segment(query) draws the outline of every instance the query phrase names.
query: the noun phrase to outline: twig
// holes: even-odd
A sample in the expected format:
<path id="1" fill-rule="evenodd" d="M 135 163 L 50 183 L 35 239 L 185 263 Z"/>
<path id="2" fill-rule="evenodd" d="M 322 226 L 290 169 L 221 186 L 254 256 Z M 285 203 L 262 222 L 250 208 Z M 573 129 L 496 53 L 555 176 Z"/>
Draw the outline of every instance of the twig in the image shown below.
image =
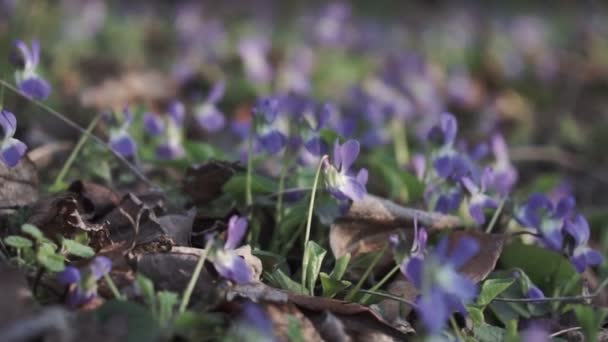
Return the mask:
<path id="1" fill-rule="evenodd" d="M 101 115 L 98 115 L 92 119 L 86 130 L 86 134 L 83 134 L 70 154 L 59 173 L 55 179 L 54 183 L 51 188 L 58 191 L 63 187 L 63 180 L 71 167 L 76 157 L 86 142 L 95 127 L 101 118 Z"/>
<path id="2" fill-rule="evenodd" d="M 109 151 L 126 166 L 138 178 L 152 188 L 160 188 L 146 177 L 143 173 L 141 173 L 137 167 L 131 163 L 123 156 L 112 149 L 108 144 L 92 133 L 89 133 L 83 128 L 75 122 L 43 103 L 28 96 L 12 85 L 4 80 L 0 79 L 0 85 L 5 87 L 36 105 L 50 114 L 54 116 L 82 134 L 87 135 L 97 143 Z"/>
<path id="3" fill-rule="evenodd" d="M 571 332 L 582 330 L 582 327 L 573 327 L 565 329 L 564 329 L 551 334 L 549 337 L 552 338 L 554 338 L 568 333 Z"/>
<path id="4" fill-rule="evenodd" d="M 573 303 L 580 302 L 597 297 L 608 284 L 608 278 L 603 281 L 593 293 L 589 295 L 574 296 L 564 297 L 556 297 L 534 298 L 495 298 L 494 301 L 503 302 L 511 302 L 534 303 L 561 302 L 566 302 Z"/>
<path id="5" fill-rule="evenodd" d="M 385 293 L 372 291 L 368 290 L 358 290 L 358 292 L 360 292 L 377 296 L 382 297 L 400 302 L 412 306 L 410 307 L 416 308 L 417 306 L 415 303 L 400 297 Z"/>

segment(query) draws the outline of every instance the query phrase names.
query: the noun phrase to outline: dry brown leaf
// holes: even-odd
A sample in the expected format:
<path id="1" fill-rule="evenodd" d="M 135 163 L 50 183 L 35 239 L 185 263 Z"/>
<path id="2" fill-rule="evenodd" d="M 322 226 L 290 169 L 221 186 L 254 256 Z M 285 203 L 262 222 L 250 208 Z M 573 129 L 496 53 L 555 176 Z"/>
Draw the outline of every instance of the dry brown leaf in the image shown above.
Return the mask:
<path id="1" fill-rule="evenodd" d="M 311 322 L 294 304 L 288 303 L 283 304 L 271 303 L 265 303 L 263 305 L 273 325 L 273 330 L 276 336 L 279 341 L 289 341 L 288 335 L 289 317 L 294 317 L 300 325 L 300 331 L 305 341 L 323 341 L 323 340 Z"/>
<path id="2" fill-rule="evenodd" d="M 36 202 L 39 195 L 38 189 L 39 181 L 37 169 L 34 164 L 30 161 L 28 157 L 24 157 L 14 168 L 8 168 L 4 163 L 0 163 L 0 210 L 9 209 L 30 205 Z"/>
<path id="3" fill-rule="evenodd" d="M 242 169 L 236 163 L 212 160 L 203 164 L 190 167 L 187 171 L 183 181 L 183 190 L 190 198 L 194 205 L 203 205 L 210 202 L 219 196 L 225 183 L 235 174 Z"/>
<path id="4" fill-rule="evenodd" d="M 493 271 L 502 252 L 505 240 L 505 235 L 501 234 L 489 234 L 474 230 L 467 230 L 463 231 L 455 231 L 449 234 L 449 239 L 448 248 L 450 252 L 457 246 L 459 240 L 464 237 L 472 238 L 478 241 L 479 245 L 479 252 L 468 261 L 459 271 L 464 274 L 477 283 L 485 279 L 489 273 Z"/>
<path id="5" fill-rule="evenodd" d="M 95 220 L 106 215 L 113 209 L 120 204 L 121 198 L 117 193 L 104 186 L 90 182 L 76 181 L 69 186 L 68 191 L 75 194 L 77 199 L 81 203 L 84 210 L 91 220 Z"/>
<path id="6" fill-rule="evenodd" d="M 379 314 L 368 307 L 355 303 L 351 303 L 329 298 L 307 296 L 289 293 L 289 301 L 299 307 L 307 315 L 311 312 L 318 315 L 319 313 L 330 312 L 337 317 L 343 322 L 346 332 L 355 341 L 360 341 L 369 340 L 368 338 L 375 340 L 401 340 L 405 338 L 406 334 L 386 322 Z"/>
<path id="7" fill-rule="evenodd" d="M 454 216 L 420 210 L 401 206 L 389 200 L 372 195 L 367 195 L 361 200 L 354 202 L 345 216 L 339 219 L 343 221 L 365 221 L 392 226 L 408 226 L 413 227 L 414 218 L 420 225 L 425 227 L 431 231 L 445 229 L 462 227 L 463 223 L 458 217 Z"/>
<path id="8" fill-rule="evenodd" d="M 165 253 L 153 253 L 141 254 L 136 257 L 136 270 L 152 280 L 157 290 L 169 290 L 180 294 L 187 286 L 199 257 L 196 253 L 195 249 L 190 249 L 189 253 L 175 252 L 173 251 Z M 215 279 L 205 268 L 203 268 L 192 295 L 193 302 L 214 303 L 218 300 L 219 296 L 215 291 L 214 283 Z"/>
<path id="9" fill-rule="evenodd" d="M 425 227 L 431 232 L 444 229 L 455 228 L 462 226 L 462 222 L 458 217 L 436 213 L 431 213 L 416 209 L 403 207 L 391 201 L 372 195 L 368 195 L 362 200 L 354 202 L 347 213 L 332 224 L 330 230 L 329 242 L 334 257 L 338 258 L 348 253 L 354 258 L 361 254 L 378 251 L 387 243 L 389 234 L 403 230 L 408 237 L 407 241 L 412 241 L 413 234 L 414 220 L 417 220 L 418 224 Z M 378 268 L 382 269 L 391 263 L 392 259 L 388 251 L 378 263 Z"/>

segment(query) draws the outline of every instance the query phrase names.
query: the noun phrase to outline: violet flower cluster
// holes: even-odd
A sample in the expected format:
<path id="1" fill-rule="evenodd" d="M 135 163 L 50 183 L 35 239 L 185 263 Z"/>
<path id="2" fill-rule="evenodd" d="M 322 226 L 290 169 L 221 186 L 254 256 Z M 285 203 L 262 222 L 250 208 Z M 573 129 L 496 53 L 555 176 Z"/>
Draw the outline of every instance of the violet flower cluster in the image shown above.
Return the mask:
<path id="1" fill-rule="evenodd" d="M 15 167 L 23 157 L 28 147 L 23 142 L 13 137 L 16 131 L 17 123 L 15 115 L 7 110 L 3 109 L 0 109 L 0 129 L 1 127 L 0 136 L 0 160 L 9 168 Z"/>
<path id="2" fill-rule="evenodd" d="M 440 116 L 439 122 L 431 128 L 428 134 L 428 140 L 436 146 L 431 155 L 432 170 L 426 170 L 426 161 L 420 157 L 415 158 L 412 166 L 420 177 L 426 177 L 427 187 L 426 195 L 427 201 L 434 203 L 435 210 L 444 213 L 456 211 L 460 206 L 466 192 L 468 196 L 468 207 L 469 213 L 476 223 L 480 225 L 486 223 L 485 209 L 496 209 L 500 199 L 506 198 L 514 185 L 517 178 L 517 172 L 510 162 L 505 142 L 500 135 L 496 135 L 492 138 L 491 149 L 496 159 L 494 165 L 483 168 L 476 163 L 487 154 L 487 147 L 483 144 L 466 153 L 458 151 L 455 145 L 458 128 L 457 119 L 451 114 L 445 113 Z"/>
<path id="3" fill-rule="evenodd" d="M 68 293 L 66 299 L 66 303 L 69 307 L 76 308 L 85 305 L 97 297 L 97 282 L 105 275 L 109 273 L 112 267 L 111 260 L 104 256 L 96 256 L 87 267 L 80 269 L 73 266 L 67 266 L 64 271 L 58 275 L 59 282 L 63 285 L 68 286 Z"/>
<path id="4" fill-rule="evenodd" d="M 50 84 L 38 74 L 37 70 L 40 60 L 40 45 L 38 40 L 33 40 L 30 47 L 24 42 L 19 40 L 15 42 L 17 53 L 12 56 L 13 63 L 19 68 L 15 74 L 16 83 L 20 90 L 25 94 L 36 100 L 44 100 L 49 97 L 51 90 Z"/>
<path id="5" fill-rule="evenodd" d="M 522 226 L 536 230 L 544 244 L 552 250 L 563 253 L 569 257 L 572 264 L 579 273 L 584 272 L 587 267 L 602 264 L 603 256 L 597 251 L 588 246 L 590 235 L 590 227 L 585 217 L 576 211 L 576 204 L 573 196 L 565 196 L 555 203 L 542 194 L 537 193 L 530 196 L 528 200 L 518 211 L 516 218 Z"/>

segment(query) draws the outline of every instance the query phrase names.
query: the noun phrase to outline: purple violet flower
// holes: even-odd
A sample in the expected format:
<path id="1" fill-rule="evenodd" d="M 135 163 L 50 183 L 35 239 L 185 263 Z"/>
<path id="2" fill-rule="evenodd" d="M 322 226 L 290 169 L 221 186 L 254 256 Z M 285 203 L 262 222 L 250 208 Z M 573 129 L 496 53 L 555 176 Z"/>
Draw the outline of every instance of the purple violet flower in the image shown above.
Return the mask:
<path id="1" fill-rule="evenodd" d="M 67 266 L 64 271 L 58 274 L 58 281 L 64 285 L 69 286 L 69 291 L 66 300 L 66 304 L 72 308 L 76 308 L 86 304 L 92 300 L 97 296 L 97 283 L 102 277 L 110 272 L 112 266 L 110 259 L 104 256 L 96 256 L 86 269 L 82 270 L 72 266 Z"/>
<path id="2" fill-rule="evenodd" d="M 24 155 L 28 147 L 24 143 L 17 139 L 13 138 L 16 131 L 16 118 L 14 114 L 4 109 L 0 109 L 0 128 L 1 126 L 0 134 L 0 159 L 7 167 L 11 168 L 17 165 Z"/>
<path id="3" fill-rule="evenodd" d="M 211 90 L 205 102 L 195 109 L 195 116 L 199 126 L 209 133 L 214 133 L 222 130 L 226 124 L 226 120 L 223 113 L 218 109 L 216 105 L 222 98 L 225 90 L 225 81 L 220 81 L 215 84 Z"/>
<path id="4" fill-rule="evenodd" d="M 40 45 L 38 40 L 33 40 L 31 44 L 31 48 L 26 45 L 23 41 L 19 40 L 15 42 L 15 46 L 18 51 L 18 55 L 14 62 L 21 68 L 15 72 L 16 83 L 21 91 L 32 98 L 38 100 L 45 100 L 51 94 L 51 87 L 48 82 L 37 74 L 37 68 L 39 63 Z"/>
<path id="5" fill-rule="evenodd" d="M 360 144 L 355 140 L 348 140 L 341 146 L 337 140 L 334 145 L 333 165 L 326 159 L 324 164 L 325 178 L 326 185 L 329 191 L 336 199 L 341 200 L 351 199 L 352 201 L 362 200 L 367 193 L 366 186 L 368 175 L 367 169 L 360 169 L 356 176 L 349 172 L 352 165 L 356 159 L 360 151 Z"/>
<path id="6" fill-rule="evenodd" d="M 469 213 L 478 225 L 481 225 L 485 223 L 485 219 L 484 210 L 488 208 L 496 209 L 498 206 L 498 202 L 494 199 L 485 194 L 488 185 L 492 184 L 495 176 L 491 168 L 486 168 L 481 177 L 480 185 L 479 187 L 468 177 L 463 177 L 461 180 L 462 185 L 471 195 L 469 202 Z"/>
<path id="7" fill-rule="evenodd" d="M 491 145 L 496 161 L 494 167 L 494 178 L 492 186 L 501 196 L 506 196 L 510 193 L 518 178 L 518 173 L 515 167 L 511 163 L 508 153 L 508 147 L 502 135 L 497 134 L 492 137 Z"/>
<path id="8" fill-rule="evenodd" d="M 477 296 L 477 288 L 474 282 L 457 271 L 471 258 L 476 255 L 480 247 L 476 240 L 469 238 L 460 239 L 455 249 L 448 256 L 448 238 L 443 238 L 432 252 L 423 257 L 415 257 L 411 258 L 401 266 L 401 271 L 416 287 L 420 291 L 420 296 L 417 300 L 416 310 L 429 333 L 435 334 L 441 331 L 450 315 L 456 312 L 466 314 L 465 304 L 469 303 Z"/>
<path id="9" fill-rule="evenodd" d="M 227 234 L 227 238 L 223 248 L 217 248 L 211 257 L 213 263 L 216 270 L 221 276 L 238 284 L 248 283 L 252 281 L 253 274 L 250 268 L 242 257 L 239 256 L 234 250 L 242 240 L 246 232 L 248 224 L 246 219 L 235 215 L 229 219 Z"/>
<path id="10" fill-rule="evenodd" d="M 128 131 L 133 119 L 133 114 L 129 111 L 128 107 L 125 107 L 122 113 L 122 123 L 118 123 L 118 112 L 106 118 L 109 123 L 115 126 L 110 129 L 109 143 L 113 150 L 124 157 L 130 157 L 135 155 L 137 150 L 137 146 L 134 140 Z"/>
<path id="11" fill-rule="evenodd" d="M 149 134 L 153 136 L 157 136 L 163 133 L 165 129 L 165 125 L 162 118 L 157 114 L 150 112 L 146 112 L 143 117 L 143 121 L 144 127 Z"/>
<path id="12" fill-rule="evenodd" d="M 245 72 L 250 81 L 256 84 L 266 84 L 270 82 L 272 77 L 273 72 L 270 64 L 267 59 L 267 54 L 271 45 L 268 40 L 261 37 L 250 37 L 240 41 L 238 49 L 242 61 L 244 66 Z"/>

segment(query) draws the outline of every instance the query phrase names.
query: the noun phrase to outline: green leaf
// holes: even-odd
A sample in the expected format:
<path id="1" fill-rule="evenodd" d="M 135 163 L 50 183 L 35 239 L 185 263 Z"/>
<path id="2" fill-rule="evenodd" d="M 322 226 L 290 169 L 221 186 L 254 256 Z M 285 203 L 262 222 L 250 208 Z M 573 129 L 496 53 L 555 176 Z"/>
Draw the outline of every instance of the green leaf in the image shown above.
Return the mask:
<path id="1" fill-rule="evenodd" d="M 596 309 L 590 306 L 586 305 L 575 305 L 574 309 L 576 317 L 583 330 L 585 337 L 585 341 L 597 341 L 597 334 L 600 330 L 607 313 L 606 309 Z"/>
<path id="2" fill-rule="evenodd" d="M 158 305 L 159 309 L 158 318 L 159 322 L 166 326 L 171 319 L 173 315 L 174 309 L 178 302 L 178 294 L 168 291 L 160 291 L 157 295 L 158 301 Z"/>
<path id="3" fill-rule="evenodd" d="M 322 140 L 330 146 L 334 146 L 333 145 L 336 140 L 340 138 L 339 134 L 333 130 L 324 128 L 319 131 L 319 134 Z"/>
<path id="4" fill-rule="evenodd" d="M 206 161 L 210 159 L 217 158 L 221 158 L 222 154 L 219 150 L 212 145 L 207 143 L 200 142 L 186 141 L 183 145 L 186 153 L 190 162 L 198 163 Z"/>
<path id="5" fill-rule="evenodd" d="M 485 322 L 484 314 L 482 310 L 476 307 L 470 306 L 467 307 L 467 309 L 470 317 L 473 322 L 473 324 L 477 326 L 478 325 L 484 324 Z"/>
<path id="6" fill-rule="evenodd" d="M 114 322 L 116 319 L 120 319 L 121 324 L 126 324 L 125 331 L 127 333 L 126 342 L 153 341 L 161 339 L 161 330 L 156 320 L 152 314 L 142 306 L 132 301 L 128 301 L 110 300 L 103 305 L 95 312 L 99 320 L 104 325 L 110 322 Z"/>
<path id="7" fill-rule="evenodd" d="M 96 255 L 94 251 L 91 247 L 82 244 L 73 240 L 67 239 L 63 239 L 62 242 L 63 247 L 68 254 L 83 258 L 90 258 Z"/>
<path id="8" fill-rule="evenodd" d="M 278 269 L 271 273 L 272 277 L 279 287 L 299 294 L 306 294 L 306 289 L 303 288 L 300 283 L 293 280 L 279 269 Z"/>
<path id="9" fill-rule="evenodd" d="M 346 253 L 346 254 L 337 259 L 334 268 L 330 274 L 330 278 L 337 280 L 341 280 L 344 275 L 346 271 L 351 258 L 351 254 L 350 253 Z"/>
<path id="10" fill-rule="evenodd" d="M 477 305 L 484 307 L 489 304 L 492 300 L 502 293 L 514 283 L 515 279 L 487 279 L 483 284 L 479 295 L 477 301 Z"/>
<path id="11" fill-rule="evenodd" d="M 473 327 L 474 337 L 480 342 L 488 342 L 503 341 L 506 334 L 505 329 L 494 326 L 487 324 L 482 324 Z"/>
<path id="12" fill-rule="evenodd" d="M 323 272 L 322 271 L 319 275 L 323 291 L 323 297 L 333 298 L 337 294 L 342 291 L 351 286 L 351 282 L 344 280 L 335 279 Z"/>
<path id="13" fill-rule="evenodd" d="M 153 282 L 142 274 L 138 273 L 136 276 L 136 283 L 143 298 L 145 303 L 147 304 L 154 315 L 157 315 L 157 306 L 154 286 Z"/>
<path id="14" fill-rule="evenodd" d="M 21 236 L 12 235 L 5 238 L 4 241 L 7 245 L 17 249 L 30 248 L 33 246 L 33 242 L 29 239 L 25 238 Z"/>
<path id="15" fill-rule="evenodd" d="M 304 335 L 303 337 L 301 323 L 299 319 L 293 315 L 288 315 L 287 320 L 287 336 L 289 341 L 296 342 L 305 342 Z"/>
<path id="16" fill-rule="evenodd" d="M 224 184 L 223 188 L 222 188 L 224 192 L 230 193 L 236 196 L 244 196 L 246 187 L 246 174 L 239 174 L 234 176 Z M 277 184 L 272 179 L 268 178 L 258 175 L 253 174 L 252 177 L 252 185 L 251 183 L 253 193 L 271 193 L 277 190 Z"/>
<path id="17" fill-rule="evenodd" d="M 47 239 L 45 238 L 43 233 L 35 226 L 31 224 L 25 224 L 21 225 L 21 231 L 33 237 L 35 240 L 40 241 L 46 241 Z"/>
<path id="18" fill-rule="evenodd" d="M 575 277 L 580 277 L 568 260 L 558 253 L 549 250 L 538 246 L 526 245 L 520 242 L 515 242 L 505 247 L 499 261 L 505 268 L 521 268 L 529 277 L 532 282 L 544 290 L 552 289 L 559 285 L 566 283 Z"/>
<path id="19" fill-rule="evenodd" d="M 327 252 L 325 249 L 313 241 L 308 241 L 306 251 L 304 252 L 308 254 L 308 263 L 307 267 L 306 272 L 307 287 L 310 293 L 313 295 L 315 286 L 322 264 L 324 258 Z"/>
<path id="20" fill-rule="evenodd" d="M 52 272 L 62 272 L 65 268 L 65 262 L 64 257 L 56 253 L 54 248 L 52 244 L 44 243 L 38 248 L 37 257 L 38 262 L 48 270 Z"/>

